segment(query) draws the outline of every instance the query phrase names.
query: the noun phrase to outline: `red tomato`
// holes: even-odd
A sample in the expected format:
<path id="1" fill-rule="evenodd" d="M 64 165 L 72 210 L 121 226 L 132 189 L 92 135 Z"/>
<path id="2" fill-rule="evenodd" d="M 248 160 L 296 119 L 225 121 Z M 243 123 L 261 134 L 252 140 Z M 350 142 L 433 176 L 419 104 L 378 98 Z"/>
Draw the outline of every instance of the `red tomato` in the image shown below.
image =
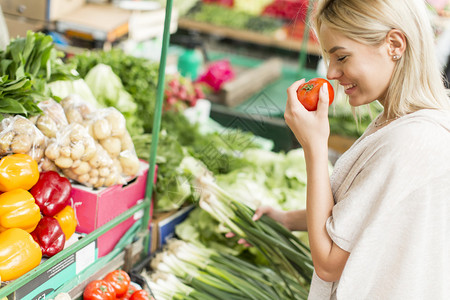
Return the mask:
<path id="1" fill-rule="evenodd" d="M 127 272 L 118 269 L 111 272 L 107 274 L 104 278 L 104 280 L 109 282 L 113 287 L 115 290 L 117 298 L 118 297 L 120 297 L 126 293 L 130 284 L 130 278 Z"/>
<path id="2" fill-rule="evenodd" d="M 129 300 L 151 300 L 151 298 L 146 291 L 142 289 L 137 291 L 132 294 Z"/>
<path id="3" fill-rule="evenodd" d="M 133 293 L 138 290 L 133 284 L 130 284 L 128 288 L 128 291 L 121 297 L 116 299 L 121 300 L 129 300 Z"/>
<path id="4" fill-rule="evenodd" d="M 83 299 L 86 300 L 115 300 L 116 296 L 114 288 L 111 286 L 109 282 L 102 280 L 95 280 L 88 283 L 88 284 L 85 288 L 83 294 Z"/>
<path id="5" fill-rule="evenodd" d="M 331 84 L 326 79 L 320 78 L 314 78 L 304 83 L 297 89 L 297 96 L 299 100 L 308 111 L 313 111 L 317 110 L 317 105 L 319 98 L 319 92 L 321 87 L 324 83 L 328 83 L 329 104 L 333 103 L 334 97 L 334 90 Z"/>

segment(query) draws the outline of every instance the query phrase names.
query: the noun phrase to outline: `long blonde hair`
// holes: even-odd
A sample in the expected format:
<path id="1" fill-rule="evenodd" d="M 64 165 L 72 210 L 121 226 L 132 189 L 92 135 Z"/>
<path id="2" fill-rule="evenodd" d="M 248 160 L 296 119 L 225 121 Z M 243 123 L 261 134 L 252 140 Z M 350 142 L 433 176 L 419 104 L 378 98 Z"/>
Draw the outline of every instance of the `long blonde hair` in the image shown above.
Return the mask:
<path id="1" fill-rule="evenodd" d="M 437 109 L 441 108 L 450 109 L 450 102 L 445 88 L 442 74 L 436 58 L 434 42 L 434 34 L 429 18 L 429 14 L 424 0 L 319 0 L 312 19 L 314 29 L 320 41 L 319 30 L 322 24 L 341 32 L 348 38 L 367 45 L 379 46 L 383 43 L 388 32 L 393 29 L 399 29 L 406 36 L 406 50 L 402 57 L 397 63 L 386 94 L 385 112 L 391 117 L 404 115 L 424 108 Z"/>

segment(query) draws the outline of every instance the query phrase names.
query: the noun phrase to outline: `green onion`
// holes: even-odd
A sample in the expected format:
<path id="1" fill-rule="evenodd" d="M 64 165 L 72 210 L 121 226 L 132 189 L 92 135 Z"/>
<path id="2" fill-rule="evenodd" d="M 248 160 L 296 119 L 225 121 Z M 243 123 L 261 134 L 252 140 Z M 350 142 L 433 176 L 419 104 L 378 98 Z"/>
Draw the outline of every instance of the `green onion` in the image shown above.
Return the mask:
<path id="1" fill-rule="evenodd" d="M 147 276 L 152 284 L 149 284 L 158 300 L 175 299 L 183 294 L 184 299 L 227 299 L 236 300 L 253 299 L 258 300 L 287 299 L 307 299 L 307 289 L 301 285 L 289 274 L 284 274 L 284 278 L 266 266 L 253 265 L 239 258 L 197 245 L 179 240 L 174 239 L 169 241 L 164 250 L 156 255 L 150 265 L 153 272 Z M 157 284 L 156 291 L 151 287 Z M 165 287 L 161 292 L 161 286 Z"/>
<path id="2" fill-rule="evenodd" d="M 291 281 L 286 278 L 283 274 L 288 274 L 294 278 L 302 285 L 308 289 L 312 276 L 313 270 L 313 266 L 309 248 L 304 244 L 288 230 L 280 224 L 266 216 L 264 216 L 257 221 L 253 221 L 254 210 L 247 205 L 244 200 L 233 197 L 216 184 L 213 177 L 206 173 L 198 176 L 196 182 L 196 188 L 200 194 L 200 206 L 236 234 L 240 236 L 266 256 L 271 263 L 273 268 L 283 279 L 289 289 L 293 295 L 293 291 L 290 287 Z"/>

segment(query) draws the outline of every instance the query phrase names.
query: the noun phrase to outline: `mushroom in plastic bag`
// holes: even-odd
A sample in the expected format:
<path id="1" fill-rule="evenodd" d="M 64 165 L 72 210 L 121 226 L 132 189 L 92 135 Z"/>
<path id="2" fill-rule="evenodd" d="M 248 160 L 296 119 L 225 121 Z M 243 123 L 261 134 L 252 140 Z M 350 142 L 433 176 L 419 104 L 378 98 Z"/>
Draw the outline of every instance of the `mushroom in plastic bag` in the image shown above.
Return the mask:
<path id="1" fill-rule="evenodd" d="M 99 109 L 95 113 L 90 115 L 90 120 L 85 123 L 90 133 L 93 137 L 106 151 L 118 166 L 122 175 L 125 177 L 134 176 L 138 174 L 139 170 L 139 160 L 136 154 L 131 137 L 126 128 L 126 121 L 123 115 L 116 109 L 110 106 L 109 108 Z"/>
<path id="2" fill-rule="evenodd" d="M 75 123 L 67 126 L 57 133 L 56 137 L 51 139 L 45 151 L 45 157 L 54 162 L 66 177 L 86 186 L 94 188 L 111 186 L 117 184 L 124 184 L 125 182 L 120 173 L 117 167 L 104 149 L 97 144 L 89 134 L 86 128 L 79 124 Z"/>
<path id="3" fill-rule="evenodd" d="M 31 121 L 24 117 L 19 115 L 7 117 L 0 122 L 0 156 L 17 153 L 27 154 L 31 156 L 39 164 L 43 157 L 47 139 L 43 134 Z"/>
<path id="4" fill-rule="evenodd" d="M 84 122 L 89 114 L 93 113 L 96 110 L 89 103 L 85 101 L 78 95 L 74 94 L 67 97 L 61 100 L 61 106 L 63 107 L 68 123 L 72 124 L 73 123 L 78 123 L 80 124 Z"/>
<path id="5" fill-rule="evenodd" d="M 43 111 L 43 114 L 31 117 L 30 119 L 42 133 L 46 136 L 50 138 L 56 137 L 56 133 L 63 127 L 67 126 L 68 122 L 63 108 L 59 103 L 54 100 L 50 98 L 50 99 L 38 103 L 38 107 Z"/>

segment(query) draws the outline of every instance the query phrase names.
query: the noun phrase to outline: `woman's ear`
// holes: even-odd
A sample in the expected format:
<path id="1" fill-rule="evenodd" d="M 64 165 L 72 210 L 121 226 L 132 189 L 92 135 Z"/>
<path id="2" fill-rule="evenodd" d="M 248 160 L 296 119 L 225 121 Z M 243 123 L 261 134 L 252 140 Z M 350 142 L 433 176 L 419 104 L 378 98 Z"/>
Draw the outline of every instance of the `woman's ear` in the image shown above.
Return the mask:
<path id="1" fill-rule="evenodd" d="M 388 44 L 389 54 L 390 56 L 399 58 L 404 54 L 406 47 L 406 38 L 404 34 L 400 30 L 396 29 L 391 29 L 386 36 L 386 43 Z"/>

